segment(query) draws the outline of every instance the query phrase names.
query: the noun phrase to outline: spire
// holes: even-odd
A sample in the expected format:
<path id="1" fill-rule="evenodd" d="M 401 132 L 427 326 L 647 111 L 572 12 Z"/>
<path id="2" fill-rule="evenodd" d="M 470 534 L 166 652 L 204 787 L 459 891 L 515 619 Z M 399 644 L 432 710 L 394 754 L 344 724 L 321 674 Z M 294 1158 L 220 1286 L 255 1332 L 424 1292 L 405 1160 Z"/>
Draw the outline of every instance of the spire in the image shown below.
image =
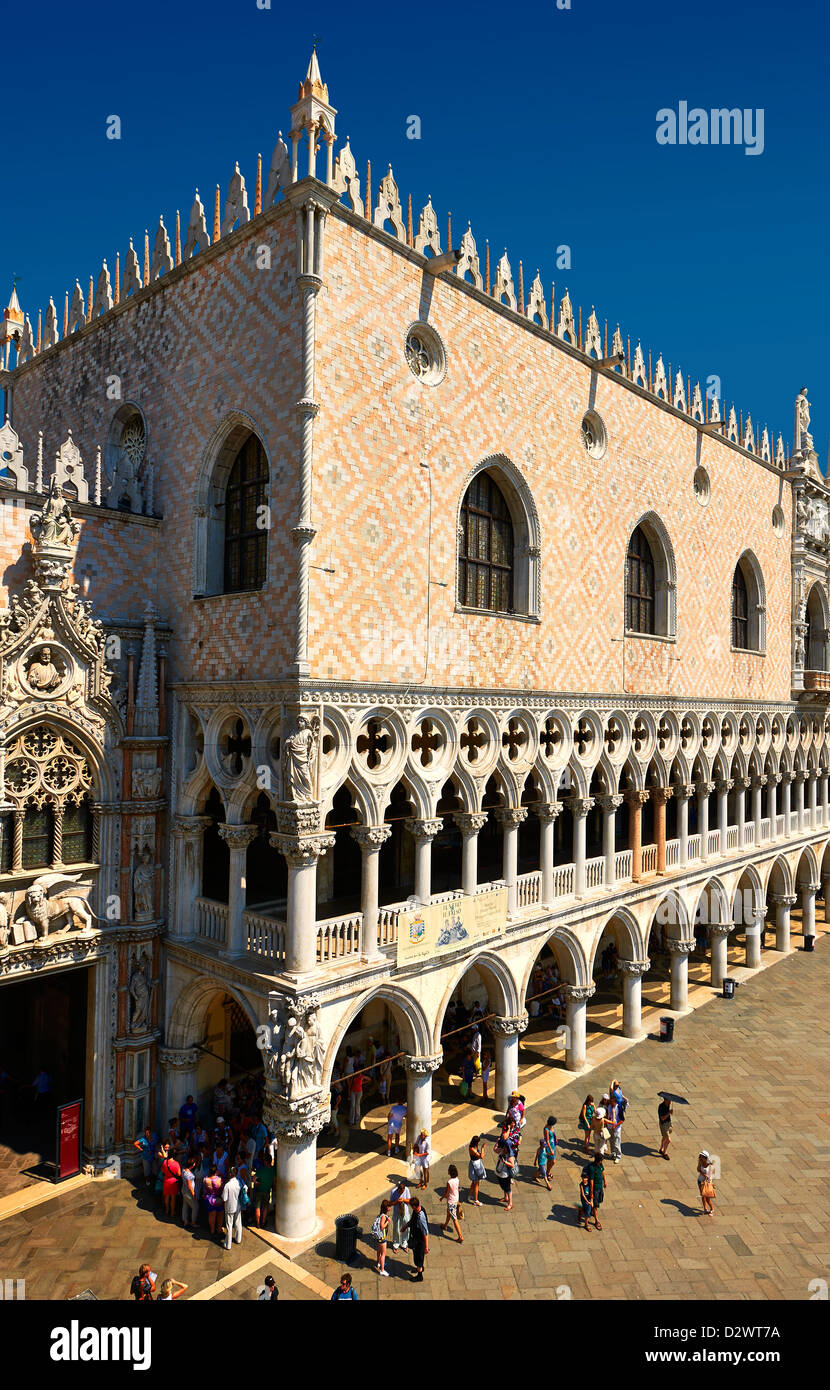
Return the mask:
<path id="1" fill-rule="evenodd" d="M 158 732 L 158 689 L 155 627 L 158 615 L 152 603 L 148 601 L 144 615 L 145 624 L 142 647 L 136 702 L 136 714 L 135 733 L 150 735 Z"/>
<path id="2" fill-rule="evenodd" d="M 317 42 L 316 37 L 304 81 L 300 84 L 299 93 L 299 99 L 310 96 L 317 97 L 328 104 L 328 86 L 323 82 L 316 49 Z"/>

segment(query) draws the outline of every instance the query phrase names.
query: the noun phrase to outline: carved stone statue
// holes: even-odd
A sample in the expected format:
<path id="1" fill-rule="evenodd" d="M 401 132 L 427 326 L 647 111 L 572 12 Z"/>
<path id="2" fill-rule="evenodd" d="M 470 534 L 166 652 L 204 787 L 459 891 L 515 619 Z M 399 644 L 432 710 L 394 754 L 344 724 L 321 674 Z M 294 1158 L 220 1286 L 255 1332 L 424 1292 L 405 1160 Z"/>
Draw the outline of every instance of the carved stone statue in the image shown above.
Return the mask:
<path id="1" fill-rule="evenodd" d="M 796 398 L 795 409 L 794 454 L 804 456 L 814 452 L 813 438 L 809 431 L 810 417 L 810 409 L 807 397 L 807 388 L 803 387 Z"/>
<path id="2" fill-rule="evenodd" d="M 144 1033 L 151 1026 L 152 981 L 150 971 L 150 964 L 145 952 L 136 961 L 130 976 L 129 985 L 131 1004 L 130 1033 Z"/>
<path id="3" fill-rule="evenodd" d="M 60 683 L 63 678 L 63 672 L 53 663 L 51 650 L 50 646 L 44 646 L 39 653 L 33 657 L 26 671 L 26 679 L 33 690 L 48 693 L 55 689 Z"/>
<path id="4" fill-rule="evenodd" d="M 49 890 L 59 882 L 74 884 L 79 880 L 60 873 L 42 875 L 27 889 L 25 895 L 25 919 L 34 930 L 38 938 L 46 937 L 60 918 L 66 917 L 65 928 L 92 929 L 94 915 L 86 902 L 82 897 L 68 893 L 59 892 L 53 897 L 48 896 Z"/>
<path id="5" fill-rule="evenodd" d="M 299 715 L 295 731 L 285 739 L 282 752 L 283 784 L 284 799 L 300 803 L 314 801 L 316 771 L 317 748 L 321 722 L 318 716 L 310 718 Z"/>
<path id="6" fill-rule="evenodd" d="M 32 517 L 29 525 L 37 546 L 71 546 L 80 528 L 72 517 L 71 512 L 60 485 L 56 482 L 53 474 L 49 492 L 40 513 Z"/>
<path id="7" fill-rule="evenodd" d="M 279 1078 L 285 1094 L 290 1098 L 295 1098 L 297 1091 L 298 1052 L 305 1039 L 305 1031 L 294 1014 L 290 1014 L 287 1019 L 285 1033 L 281 1050 L 281 1055 L 279 1067 Z"/>
<path id="8" fill-rule="evenodd" d="M 294 1074 L 295 1087 L 291 1094 L 291 1099 L 296 1094 L 302 1095 L 319 1087 L 322 1076 L 322 1070 L 325 1050 L 322 1038 L 319 1019 L 319 1010 L 315 1008 L 310 1011 L 307 1017 L 305 1034 L 298 1044 Z"/>
<path id="9" fill-rule="evenodd" d="M 154 907 L 153 901 L 154 895 L 154 873 L 150 848 L 145 845 L 141 852 L 140 860 L 134 872 L 133 879 L 134 905 L 136 918 L 152 918 Z"/>

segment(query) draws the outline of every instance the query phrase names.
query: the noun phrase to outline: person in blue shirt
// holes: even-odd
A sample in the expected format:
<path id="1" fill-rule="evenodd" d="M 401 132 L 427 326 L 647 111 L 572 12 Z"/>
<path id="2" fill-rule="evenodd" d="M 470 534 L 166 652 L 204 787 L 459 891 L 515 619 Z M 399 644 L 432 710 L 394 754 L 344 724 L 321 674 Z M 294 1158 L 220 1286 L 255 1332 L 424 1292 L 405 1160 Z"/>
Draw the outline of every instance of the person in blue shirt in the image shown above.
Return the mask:
<path id="1" fill-rule="evenodd" d="M 182 1137 L 187 1137 L 193 1129 L 198 1113 L 198 1107 L 194 1102 L 193 1095 L 188 1095 L 186 1099 L 186 1103 L 181 1107 L 178 1113 L 180 1123 L 179 1127 Z"/>
<path id="2" fill-rule="evenodd" d="M 341 1278 L 338 1286 L 331 1295 L 330 1301 L 358 1301 L 358 1295 L 352 1286 L 352 1276 L 349 1274 L 344 1274 Z"/>
<path id="3" fill-rule="evenodd" d="M 260 1157 L 263 1146 L 268 1138 L 268 1131 L 261 1117 L 251 1131 L 251 1136 L 256 1144 L 255 1156 Z"/>
<path id="4" fill-rule="evenodd" d="M 142 1135 L 134 1141 L 134 1146 L 140 1153 L 146 1186 L 151 1186 L 153 1179 L 153 1164 L 158 1148 L 158 1136 L 147 1126 Z"/>

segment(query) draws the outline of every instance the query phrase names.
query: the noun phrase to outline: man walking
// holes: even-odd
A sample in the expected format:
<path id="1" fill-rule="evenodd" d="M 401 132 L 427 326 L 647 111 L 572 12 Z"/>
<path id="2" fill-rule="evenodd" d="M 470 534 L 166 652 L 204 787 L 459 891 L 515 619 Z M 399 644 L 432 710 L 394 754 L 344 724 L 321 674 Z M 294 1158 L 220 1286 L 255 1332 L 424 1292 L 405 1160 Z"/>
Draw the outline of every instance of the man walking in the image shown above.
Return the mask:
<path id="1" fill-rule="evenodd" d="M 413 1257 L 413 1268 L 410 1272 L 413 1282 L 423 1282 L 424 1265 L 429 1248 L 429 1227 L 427 1217 L 418 1198 L 414 1196 L 411 1200 L 411 1215 L 405 1227 L 408 1237 L 409 1244 Z"/>
<path id="2" fill-rule="evenodd" d="M 242 1242 L 242 1209 L 240 1203 L 240 1184 L 238 1179 L 236 1167 L 231 1167 L 229 1178 L 224 1188 L 222 1196 L 225 1210 L 225 1249 L 230 1251 L 232 1236 L 236 1244 Z"/>

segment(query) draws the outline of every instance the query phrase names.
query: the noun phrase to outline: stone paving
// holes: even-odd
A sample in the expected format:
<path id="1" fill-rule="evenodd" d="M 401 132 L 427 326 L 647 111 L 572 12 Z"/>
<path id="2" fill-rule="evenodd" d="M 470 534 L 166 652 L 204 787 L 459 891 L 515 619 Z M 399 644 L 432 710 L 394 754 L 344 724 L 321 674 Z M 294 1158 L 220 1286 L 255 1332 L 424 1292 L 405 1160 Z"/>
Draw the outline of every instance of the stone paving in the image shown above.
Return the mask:
<path id="1" fill-rule="evenodd" d="M 439 1231 L 445 1214 L 440 1199 L 448 1162 L 455 1161 L 466 1188 L 466 1150 L 445 1155 L 433 1170 L 425 1202 L 431 1225 L 431 1246 L 424 1283 L 411 1288 L 405 1259 L 390 1253 L 388 1280 L 374 1273 L 373 1243 L 362 1236 L 353 1273 L 359 1296 L 365 1299 L 591 1299 L 808 1299 L 810 1280 L 830 1277 L 830 1190 L 823 1179 L 830 1151 L 830 1115 L 826 1099 L 826 1059 L 830 1053 L 830 1018 L 823 1003 L 830 989 L 830 939 L 821 937 L 812 956 L 798 950 L 739 988 L 734 1002 L 717 999 L 679 1022 L 673 1045 L 647 1038 L 610 1066 L 586 1074 L 530 1110 L 513 1214 L 501 1210 L 494 1178 L 482 1185 L 482 1209 L 466 1207 L 463 1247 Z M 612 1068 L 631 1102 L 620 1165 L 606 1164 L 609 1190 L 601 1213 L 602 1231 L 585 1232 L 576 1225 L 576 1197 L 582 1153 L 575 1143 L 577 1113 L 587 1091 L 598 1097 L 610 1082 Z M 558 1118 L 559 1152 L 550 1194 L 532 1181 L 533 1145 L 551 1107 Z M 719 1158 L 721 1174 L 714 1218 L 701 1215 L 695 1175 L 697 1153 L 702 1146 Z M 333 1288 L 341 1271 L 330 1239 L 298 1258 L 301 1265 Z M 677 1098 L 670 1162 L 660 1159 L 656 1108 L 663 1089 Z M 366 1233 L 379 1205 L 374 1201 L 356 1213 Z"/>
<path id="2" fill-rule="evenodd" d="M 440 1198 L 448 1162 L 456 1161 L 466 1191 L 466 1150 L 447 1153 L 436 1164 L 425 1202 L 432 1226 L 425 1283 L 411 1288 L 405 1260 L 389 1252 L 390 1279 L 376 1276 L 371 1243 L 362 1235 L 353 1274 L 361 1299 L 535 1299 L 540 1298 L 807 1299 L 810 1280 L 830 1277 L 830 1191 L 823 1179 L 830 1150 L 830 1112 L 825 1097 L 830 1021 L 823 1002 L 830 991 L 830 937 L 822 935 L 812 956 L 798 950 L 739 987 L 734 1002 L 715 999 L 679 1022 L 672 1046 L 648 1039 L 558 1090 L 554 1098 L 531 1106 L 512 1215 L 501 1210 L 494 1178 L 482 1185 L 483 1208 L 466 1208 L 463 1248 L 439 1232 L 444 1213 Z M 202 1230 L 195 1236 L 161 1217 L 148 1193 L 124 1180 L 93 1182 L 0 1222 L 0 1274 L 26 1278 L 29 1299 L 66 1299 L 90 1287 L 99 1299 L 127 1297 L 132 1274 L 145 1259 L 161 1277 L 171 1274 L 208 1298 L 251 1300 L 270 1268 L 285 1300 L 317 1301 L 318 1293 L 294 1279 L 285 1261 L 246 1230 L 242 1245 L 225 1254 Z M 582 1157 L 574 1144 L 577 1112 L 586 1093 L 600 1094 L 617 1074 L 631 1102 L 620 1165 L 608 1165 L 608 1195 L 601 1214 L 603 1230 L 586 1232 L 576 1227 L 576 1193 Z M 551 1109 L 558 1117 L 560 1152 L 549 1193 L 532 1182 L 531 1165 L 536 1134 Z M 715 1218 L 700 1216 L 694 1170 L 700 1145 L 719 1157 L 721 1168 Z M 333 1289 L 341 1272 L 328 1237 L 294 1261 L 295 1274 L 306 1271 Z M 671 1162 L 657 1157 L 657 1095 L 663 1089 L 677 1097 Z M 379 1205 L 374 1201 L 356 1212 L 366 1233 Z M 495 1133 L 491 1111 L 471 1114 L 471 1134 L 479 1122 Z M 236 1270 L 239 1281 L 215 1290 L 211 1287 Z"/>

